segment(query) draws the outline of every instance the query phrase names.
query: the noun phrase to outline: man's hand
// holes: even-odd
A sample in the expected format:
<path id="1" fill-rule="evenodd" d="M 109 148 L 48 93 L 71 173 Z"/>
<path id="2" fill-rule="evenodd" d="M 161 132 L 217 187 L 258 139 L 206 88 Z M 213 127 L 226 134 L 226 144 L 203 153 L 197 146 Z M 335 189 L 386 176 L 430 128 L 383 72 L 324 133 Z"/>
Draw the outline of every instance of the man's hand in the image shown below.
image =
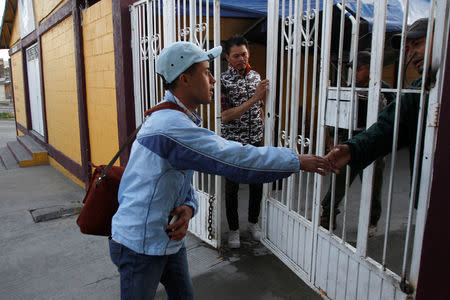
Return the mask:
<path id="1" fill-rule="evenodd" d="M 172 211 L 171 214 L 173 216 L 177 215 L 179 216 L 178 220 L 174 223 L 166 227 L 166 230 L 170 230 L 168 234 L 171 240 L 177 240 L 179 241 L 184 238 L 187 233 L 189 222 L 193 215 L 194 211 L 192 207 L 185 205 L 181 205 Z"/>
<path id="2" fill-rule="evenodd" d="M 255 103 L 260 100 L 263 100 L 264 96 L 266 95 L 267 89 L 269 85 L 269 81 L 270 80 L 266 79 L 261 81 L 260 82 L 256 88 L 253 98 L 254 96 L 255 100 L 256 98 Z"/>
<path id="3" fill-rule="evenodd" d="M 351 157 L 350 147 L 347 145 L 338 145 L 331 149 L 331 151 L 324 157 L 330 162 L 331 168 L 331 170 L 335 173 L 339 174 L 340 173 L 339 169 L 343 167 L 350 161 Z"/>
<path id="4" fill-rule="evenodd" d="M 310 154 L 307 154 L 303 155 L 299 155 L 300 165 L 300 169 L 304 171 L 311 172 L 315 172 L 323 176 L 327 175 L 330 170 L 331 166 L 329 161 L 322 157 Z"/>

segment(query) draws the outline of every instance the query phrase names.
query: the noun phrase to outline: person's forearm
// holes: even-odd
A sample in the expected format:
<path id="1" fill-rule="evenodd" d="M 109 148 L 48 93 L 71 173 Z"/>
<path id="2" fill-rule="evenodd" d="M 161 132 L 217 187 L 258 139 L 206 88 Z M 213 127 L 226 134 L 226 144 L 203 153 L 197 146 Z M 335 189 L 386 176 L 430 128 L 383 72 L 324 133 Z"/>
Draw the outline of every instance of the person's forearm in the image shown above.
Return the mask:
<path id="1" fill-rule="evenodd" d="M 239 106 L 232 108 L 226 110 L 222 112 L 221 116 L 222 118 L 222 122 L 225 123 L 229 122 L 236 119 L 240 117 L 246 112 L 249 110 L 252 105 L 256 103 L 256 102 L 261 99 L 257 99 L 255 95 L 254 96 L 250 98 L 250 99 L 243 103 Z"/>

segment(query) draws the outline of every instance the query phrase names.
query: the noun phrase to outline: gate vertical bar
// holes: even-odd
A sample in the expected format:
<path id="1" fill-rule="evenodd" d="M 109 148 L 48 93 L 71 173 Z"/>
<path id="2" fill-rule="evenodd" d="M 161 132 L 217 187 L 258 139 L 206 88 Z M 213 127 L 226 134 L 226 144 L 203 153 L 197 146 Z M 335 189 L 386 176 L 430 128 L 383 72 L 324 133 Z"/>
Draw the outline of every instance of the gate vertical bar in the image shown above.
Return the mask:
<path id="1" fill-rule="evenodd" d="M 394 184 L 394 168 L 396 160 L 397 154 L 398 137 L 399 125 L 399 121 L 401 102 L 401 93 L 402 85 L 404 78 L 404 67 L 405 48 L 406 40 L 405 36 L 406 32 L 409 9 L 409 0 L 407 0 L 405 4 L 405 13 L 403 18 L 402 31 L 401 44 L 401 48 L 399 60 L 399 68 L 397 82 L 396 104 L 394 124 L 393 145 L 392 143 L 391 162 L 389 184 L 388 196 L 386 208 L 386 222 L 384 242 L 383 250 L 382 263 L 383 267 L 386 267 L 387 246 L 388 242 L 388 236 L 390 225 L 392 203 Z"/>
<path id="2" fill-rule="evenodd" d="M 317 125 L 317 143 L 316 154 L 323 156 L 324 154 L 325 107 L 329 82 L 330 62 L 331 38 L 331 34 L 324 34 L 331 32 L 333 17 L 332 11 L 333 9 L 333 1 L 323 1 L 323 18 L 324 22 L 322 23 L 321 52 L 320 63 L 321 69 L 320 80 L 319 101 Z M 321 193 L 323 178 L 322 176 L 315 175 L 316 179 L 316 183 L 314 187 L 314 198 L 313 221 L 313 252 L 316 259 L 312 260 L 311 277 L 310 281 L 314 284 L 316 283 L 316 273 L 318 246 L 318 230 L 320 211 L 320 207 Z"/>
<path id="3" fill-rule="evenodd" d="M 196 21 L 196 0 L 190 0 L 189 3 L 189 29 L 190 33 L 189 40 L 190 42 L 195 43 L 196 33 L 195 27 Z"/>
<path id="4" fill-rule="evenodd" d="M 339 33 L 339 39 L 338 62 L 337 71 L 336 94 L 336 106 L 335 119 L 336 121 L 334 129 L 334 147 L 338 143 L 338 139 L 340 108 L 340 97 L 342 74 L 343 47 L 344 37 L 345 13 L 345 0 L 343 0 L 341 4 L 339 3 L 335 5 L 341 10 L 340 18 Z M 332 174 L 331 191 L 330 214 L 330 225 L 328 229 L 331 235 L 334 230 L 333 225 L 335 217 L 334 215 L 335 207 L 335 201 L 336 179 L 336 174 Z"/>
<path id="5" fill-rule="evenodd" d="M 152 36 L 154 32 L 153 21 L 152 4 L 153 0 L 147 0 L 146 10 L 147 14 L 146 18 L 147 22 L 146 40 L 147 42 L 147 54 L 148 58 L 147 62 L 148 66 L 148 75 L 149 79 L 147 82 L 149 83 L 150 99 L 150 106 L 154 106 L 156 104 L 156 100 L 154 97 L 156 91 L 155 86 L 154 76 L 155 72 L 153 58 L 154 56 L 152 44 Z M 144 109 L 148 109 L 147 107 Z"/>
<path id="6" fill-rule="evenodd" d="M 301 43 L 302 33 L 301 29 L 302 25 L 300 14 L 303 8 L 302 6 L 303 0 L 299 5 L 299 0 L 295 0 L 294 9 L 295 9 L 294 16 L 294 28 L 293 59 L 293 69 L 291 81 L 293 91 L 290 96 L 291 100 L 290 113 L 289 146 L 292 151 L 298 152 L 297 147 L 298 118 L 300 81 L 301 71 L 300 65 L 301 61 Z M 298 175 L 294 174 L 288 178 L 287 195 L 286 204 L 289 209 L 292 209 L 294 197 L 295 197 L 294 189 L 295 185 L 295 179 Z"/>
<path id="7" fill-rule="evenodd" d="M 175 0 L 163 0 L 163 20 L 164 28 L 163 32 L 164 32 L 163 38 L 164 42 L 164 47 L 168 46 L 172 43 L 176 41 L 175 34 Z"/>
<path id="8" fill-rule="evenodd" d="M 277 42 L 278 40 L 279 20 L 278 16 L 279 0 L 268 1 L 267 42 L 268 42 L 266 58 L 266 76 L 270 83 L 266 98 L 265 124 L 264 145 L 273 145 L 274 134 L 276 118 L 275 109 L 276 93 L 277 67 L 276 63 L 278 59 L 278 51 Z M 262 223 L 263 237 L 268 238 L 267 227 L 267 200 L 264 199 L 262 207 Z M 271 184 L 264 184 L 264 194 L 265 198 L 269 197 Z M 280 112 L 282 108 L 280 104 Z"/>
<path id="9" fill-rule="evenodd" d="M 220 85 L 221 63 L 220 59 L 214 59 L 214 78 L 216 79 L 215 88 L 214 98 L 215 112 L 215 131 L 217 135 L 221 136 L 221 116 Z M 216 206 L 216 212 L 215 216 L 216 224 L 216 230 L 217 248 L 221 248 L 221 206 L 222 184 L 222 177 L 218 176 L 215 176 L 215 184 Z M 213 15 L 214 31 L 213 35 L 214 41 L 214 47 L 220 46 L 220 34 L 221 30 L 220 23 L 220 0 L 214 0 Z M 209 28 L 209 21 L 207 18 L 207 25 Z"/>
<path id="10" fill-rule="evenodd" d="M 365 128 L 369 128 L 377 119 L 379 109 L 380 89 L 384 55 L 385 35 L 387 7 L 388 0 L 379 0 L 374 2 L 374 18 L 372 42 L 372 53 L 377 53 L 377 55 L 372 55 L 370 65 L 370 79 L 369 86 L 367 123 Z M 374 163 L 372 163 L 363 171 L 363 181 L 360 206 L 357 241 L 357 252 L 360 256 L 365 257 L 367 250 L 367 243 L 369 220 L 371 205 L 371 198 L 373 187 Z"/>
<path id="11" fill-rule="evenodd" d="M 406 279 L 406 270 L 409 251 L 408 247 L 410 242 L 410 239 L 414 206 L 416 199 L 416 192 L 419 187 L 418 186 L 419 167 L 421 158 L 420 157 L 422 144 L 423 128 L 423 123 L 426 107 L 425 103 L 427 95 L 426 94 L 426 83 L 428 75 L 428 66 L 430 65 L 431 41 L 433 26 L 429 22 L 426 38 L 426 42 L 425 55 L 423 65 L 422 81 L 420 97 L 419 112 L 417 127 L 416 143 L 415 148 L 413 172 L 411 182 L 411 187 L 409 201 L 408 221 L 404 251 L 402 270 L 402 281 Z M 431 1 L 430 20 L 434 20 L 434 7 L 435 1 Z M 429 175 L 431 178 L 432 174 Z"/>
<path id="12" fill-rule="evenodd" d="M 357 6 L 356 17 L 352 23 L 352 30 L 351 53 L 353 60 L 352 67 L 352 71 L 349 77 L 351 76 L 351 89 L 350 112 L 349 116 L 354 116 L 355 104 L 356 75 L 356 71 L 358 62 L 358 55 L 359 47 L 358 42 L 360 30 L 359 26 L 360 22 L 361 4 L 361 0 L 357 0 Z M 350 181 L 350 177 L 351 169 L 349 166 L 346 166 L 345 192 L 344 197 L 344 207 L 342 223 L 342 231 L 341 238 L 343 244 L 346 240 L 346 229 L 347 219 L 348 197 L 348 193 Z M 350 117 L 349 121 L 348 140 L 353 136 L 354 117 Z"/>
<path id="13" fill-rule="evenodd" d="M 133 70 L 134 94 L 135 100 L 134 98 L 135 104 L 135 121 L 136 127 L 142 123 L 141 93 L 140 82 L 140 66 L 139 61 L 140 53 L 139 55 L 140 49 L 139 43 L 138 14 L 137 9 L 134 5 L 130 7 L 131 19 L 131 34 L 132 52 Z"/>

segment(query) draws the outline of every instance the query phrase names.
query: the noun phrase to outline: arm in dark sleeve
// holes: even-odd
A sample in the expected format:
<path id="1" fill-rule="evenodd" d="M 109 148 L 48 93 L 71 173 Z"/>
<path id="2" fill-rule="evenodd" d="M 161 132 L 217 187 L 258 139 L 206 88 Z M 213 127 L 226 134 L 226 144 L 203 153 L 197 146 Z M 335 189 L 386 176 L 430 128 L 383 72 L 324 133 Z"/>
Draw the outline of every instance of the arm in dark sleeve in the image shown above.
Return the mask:
<path id="1" fill-rule="evenodd" d="M 350 166 L 354 168 L 364 168 L 378 158 L 386 155 L 391 152 L 393 139 L 395 119 L 395 108 L 396 102 L 394 101 L 379 113 L 377 122 L 364 131 L 344 143 L 350 145 L 351 157 Z M 408 128 L 411 122 L 416 122 L 412 116 L 410 107 L 414 105 L 415 97 L 410 97 L 413 95 L 408 95 L 401 98 L 402 103 L 400 111 L 399 129 L 398 136 L 398 148 L 405 146 L 408 140 Z"/>

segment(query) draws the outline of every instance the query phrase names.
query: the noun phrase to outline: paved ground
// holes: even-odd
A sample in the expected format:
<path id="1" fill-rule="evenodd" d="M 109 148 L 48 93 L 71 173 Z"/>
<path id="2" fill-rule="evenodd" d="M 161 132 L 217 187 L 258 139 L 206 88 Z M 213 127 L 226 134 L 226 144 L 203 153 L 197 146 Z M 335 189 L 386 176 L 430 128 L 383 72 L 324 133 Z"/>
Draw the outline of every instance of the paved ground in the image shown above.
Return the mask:
<path id="1" fill-rule="evenodd" d="M 0 231 L 0 299 L 12 300 L 29 299 L 119 299 L 119 277 L 114 265 L 110 262 L 106 238 L 82 235 L 75 222 L 76 216 L 69 217 L 38 223 L 33 222 L 30 210 L 78 203 L 84 194 L 84 190 L 49 165 L 0 171 L 0 217 L 2 224 Z M 241 249 L 232 251 L 224 248 L 220 256 L 218 252 L 192 236 L 187 238 L 188 259 L 196 293 L 196 299 L 268 299 L 322 299 L 265 248 L 261 244 L 247 240 L 245 234 Z M 6 142 L 15 138 L 13 121 L 0 120 L 0 147 L 4 147 Z M 157 294 L 157 299 L 167 299 L 161 286 Z M 241 217 L 245 218 L 246 205 L 241 205 Z"/>
<path id="2" fill-rule="evenodd" d="M 16 140 L 16 135 L 14 121 L 10 119 L 0 119 L 0 148 L 6 147 L 7 142 Z"/>

